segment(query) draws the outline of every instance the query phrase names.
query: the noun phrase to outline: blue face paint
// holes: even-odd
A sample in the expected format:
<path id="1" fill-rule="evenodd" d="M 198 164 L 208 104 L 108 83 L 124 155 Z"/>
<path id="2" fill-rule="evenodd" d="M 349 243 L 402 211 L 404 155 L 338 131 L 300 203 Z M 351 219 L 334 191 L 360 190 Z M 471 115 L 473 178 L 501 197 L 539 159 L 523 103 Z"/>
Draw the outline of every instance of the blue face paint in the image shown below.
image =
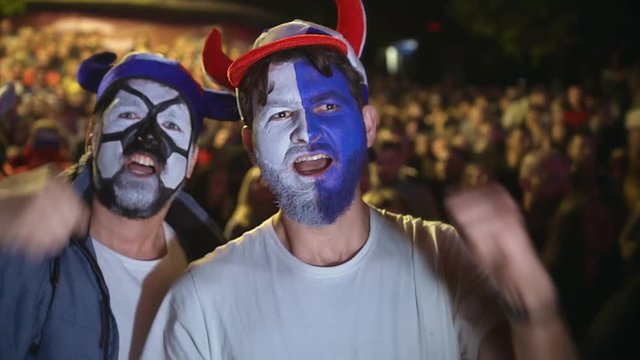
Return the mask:
<path id="1" fill-rule="evenodd" d="M 265 106 L 255 106 L 254 127 L 256 157 L 266 180 L 275 194 L 285 215 L 299 222 L 314 225 L 332 223 L 346 210 L 353 200 L 362 169 L 366 161 L 366 134 L 361 110 L 351 92 L 348 79 L 335 67 L 332 76 L 326 77 L 303 59 L 293 63 L 271 64 L 269 72 L 269 92 Z M 317 166 L 317 157 L 328 157 L 328 168 L 307 172 L 301 169 Z"/>
<path id="2" fill-rule="evenodd" d="M 327 171 L 316 181 L 316 189 L 319 200 L 318 204 L 321 212 L 327 220 L 333 221 L 344 212 L 351 202 L 357 186 L 366 157 L 366 140 L 364 123 L 362 117 L 362 112 L 350 89 L 348 80 L 341 71 L 334 66 L 332 77 L 326 77 L 317 71 L 312 65 L 305 61 L 298 61 L 295 66 L 298 87 L 306 115 L 308 136 L 311 148 L 327 149 L 328 154 L 333 158 L 333 162 Z"/>

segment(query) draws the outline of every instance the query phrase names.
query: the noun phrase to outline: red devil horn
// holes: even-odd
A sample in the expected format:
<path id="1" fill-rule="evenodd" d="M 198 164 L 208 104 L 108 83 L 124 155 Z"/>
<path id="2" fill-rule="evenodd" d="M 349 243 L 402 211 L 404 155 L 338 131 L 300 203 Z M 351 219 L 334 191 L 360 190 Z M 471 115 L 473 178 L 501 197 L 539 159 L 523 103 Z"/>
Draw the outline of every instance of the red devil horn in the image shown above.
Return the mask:
<path id="1" fill-rule="evenodd" d="M 205 42 L 202 55 L 204 68 L 208 75 L 216 81 L 220 85 L 234 91 L 234 88 L 228 80 L 227 71 L 232 62 L 222 50 L 221 37 L 219 29 L 213 27 Z"/>
<path id="2" fill-rule="evenodd" d="M 364 8 L 361 0 L 335 0 L 338 12 L 338 21 L 336 30 L 343 35 L 350 44 L 359 58 L 364 46 L 364 42 L 366 34 L 366 18 Z"/>

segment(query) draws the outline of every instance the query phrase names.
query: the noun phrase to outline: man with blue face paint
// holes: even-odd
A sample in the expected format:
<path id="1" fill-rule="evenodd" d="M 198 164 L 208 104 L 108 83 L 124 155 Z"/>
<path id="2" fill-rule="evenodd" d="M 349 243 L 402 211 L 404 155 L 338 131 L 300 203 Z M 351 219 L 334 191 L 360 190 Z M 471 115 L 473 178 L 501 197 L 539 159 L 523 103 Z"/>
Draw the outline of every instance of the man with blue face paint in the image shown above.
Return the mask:
<path id="1" fill-rule="evenodd" d="M 79 166 L 72 171 L 73 189 L 60 179 L 49 181 L 42 171 L 7 180 L 15 185 L 0 184 L 0 221 L 3 232 L 0 239 L 0 359 L 23 359 L 28 355 L 33 359 L 138 359 L 157 309 L 170 285 L 186 268 L 188 262 L 202 256 L 224 241 L 219 229 L 181 188 L 194 169 L 197 153 L 196 140 L 205 117 L 226 120 L 237 120 L 234 95 L 203 89 L 179 63 L 157 54 L 131 53 L 115 64 L 115 53 L 99 53 L 84 61 L 78 72 L 78 82 L 87 90 L 96 94 L 96 104 L 87 142 L 88 148 Z M 37 186 L 37 181 L 48 185 L 36 194 L 25 190 L 26 202 L 15 192 Z M 22 206 L 8 206 L 12 201 Z"/>
<path id="2" fill-rule="evenodd" d="M 206 71 L 222 84 L 237 89 L 238 104 L 246 126 L 243 131 L 245 146 L 263 173 L 266 182 L 276 196 L 280 211 L 262 224 L 196 262 L 174 286 L 159 309 L 166 315 L 154 323 L 142 358 L 149 359 L 490 359 L 518 357 L 537 359 L 572 359 L 573 349 L 555 305 L 555 292 L 533 251 L 525 247 L 511 213 L 486 207 L 489 220 L 483 219 L 482 224 L 496 225 L 492 213 L 509 225 L 505 228 L 490 227 L 514 236 L 508 247 L 515 251 L 525 270 L 517 268 L 518 278 L 509 277 L 511 262 L 505 272 L 493 273 L 497 255 L 468 250 L 452 226 L 394 214 L 367 206 L 361 199 L 358 181 L 376 130 L 376 110 L 367 103 L 367 78 L 359 58 L 364 39 L 364 15 L 360 0 L 338 1 L 338 31 L 298 19 L 269 29 L 257 39 L 252 50 L 230 63 L 220 51 L 220 35 L 215 29 L 207 40 L 203 56 Z M 461 215 L 460 207 L 473 210 L 487 198 L 458 198 L 450 203 L 455 215 Z M 497 298 L 497 289 L 511 311 L 507 320 Z M 463 231 L 480 228 L 462 215 Z M 489 237 L 484 230 L 468 238 L 482 241 Z M 506 250 L 503 243 L 486 249 Z M 480 268 L 471 254 L 479 256 Z M 513 338 L 513 347 L 509 341 L 509 328 Z"/>

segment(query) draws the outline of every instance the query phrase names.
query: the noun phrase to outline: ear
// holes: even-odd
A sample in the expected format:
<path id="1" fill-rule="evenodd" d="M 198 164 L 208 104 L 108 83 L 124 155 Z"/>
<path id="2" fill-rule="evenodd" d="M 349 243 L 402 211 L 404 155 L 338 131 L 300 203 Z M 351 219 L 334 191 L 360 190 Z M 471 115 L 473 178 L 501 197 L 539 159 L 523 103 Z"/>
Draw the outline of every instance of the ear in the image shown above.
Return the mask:
<path id="1" fill-rule="evenodd" d="M 244 125 L 241 131 L 242 141 L 245 148 L 248 153 L 253 165 L 256 165 L 255 156 L 252 137 L 252 130 L 246 125 Z"/>
<path id="2" fill-rule="evenodd" d="M 372 105 L 368 104 L 363 107 L 362 111 L 366 134 L 367 142 L 367 147 L 370 148 L 373 144 L 375 139 L 378 120 L 378 114 L 377 109 Z"/>
<path id="3" fill-rule="evenodd" d="M 193 149 L 192 147 L 191 153 L 189 157 L 188 167 L 186 177 L 187 179 L 191 178 L 193 172 L 197 163 L 199 151 L 199 146 L 198 146 L 194 144 Z"/>

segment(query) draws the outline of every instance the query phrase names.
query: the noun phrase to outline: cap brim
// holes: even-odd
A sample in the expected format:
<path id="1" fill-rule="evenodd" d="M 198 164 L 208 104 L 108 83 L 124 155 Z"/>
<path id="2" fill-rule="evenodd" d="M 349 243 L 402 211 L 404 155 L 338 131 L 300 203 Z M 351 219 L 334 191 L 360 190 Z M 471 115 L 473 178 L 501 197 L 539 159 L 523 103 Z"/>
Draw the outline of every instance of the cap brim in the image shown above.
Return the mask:
<path id="1" fill-rule="evenodd" d="M 228 70 L 228 77 L 231 84 L 235 88 L 239 87 L 241 82 L 249 68 L 258 61 L 274 53 L 287 49 L 306 46 L 326 46 L 331 47 L 341 52 L 342 54 L 347 55 L 348 51 L 346 44 L 338 38 L 325 35 L 311 34 L 302 34 L 288 37 L 263 45 L 248 52 L 234 61 L 230 66 Z"/>

